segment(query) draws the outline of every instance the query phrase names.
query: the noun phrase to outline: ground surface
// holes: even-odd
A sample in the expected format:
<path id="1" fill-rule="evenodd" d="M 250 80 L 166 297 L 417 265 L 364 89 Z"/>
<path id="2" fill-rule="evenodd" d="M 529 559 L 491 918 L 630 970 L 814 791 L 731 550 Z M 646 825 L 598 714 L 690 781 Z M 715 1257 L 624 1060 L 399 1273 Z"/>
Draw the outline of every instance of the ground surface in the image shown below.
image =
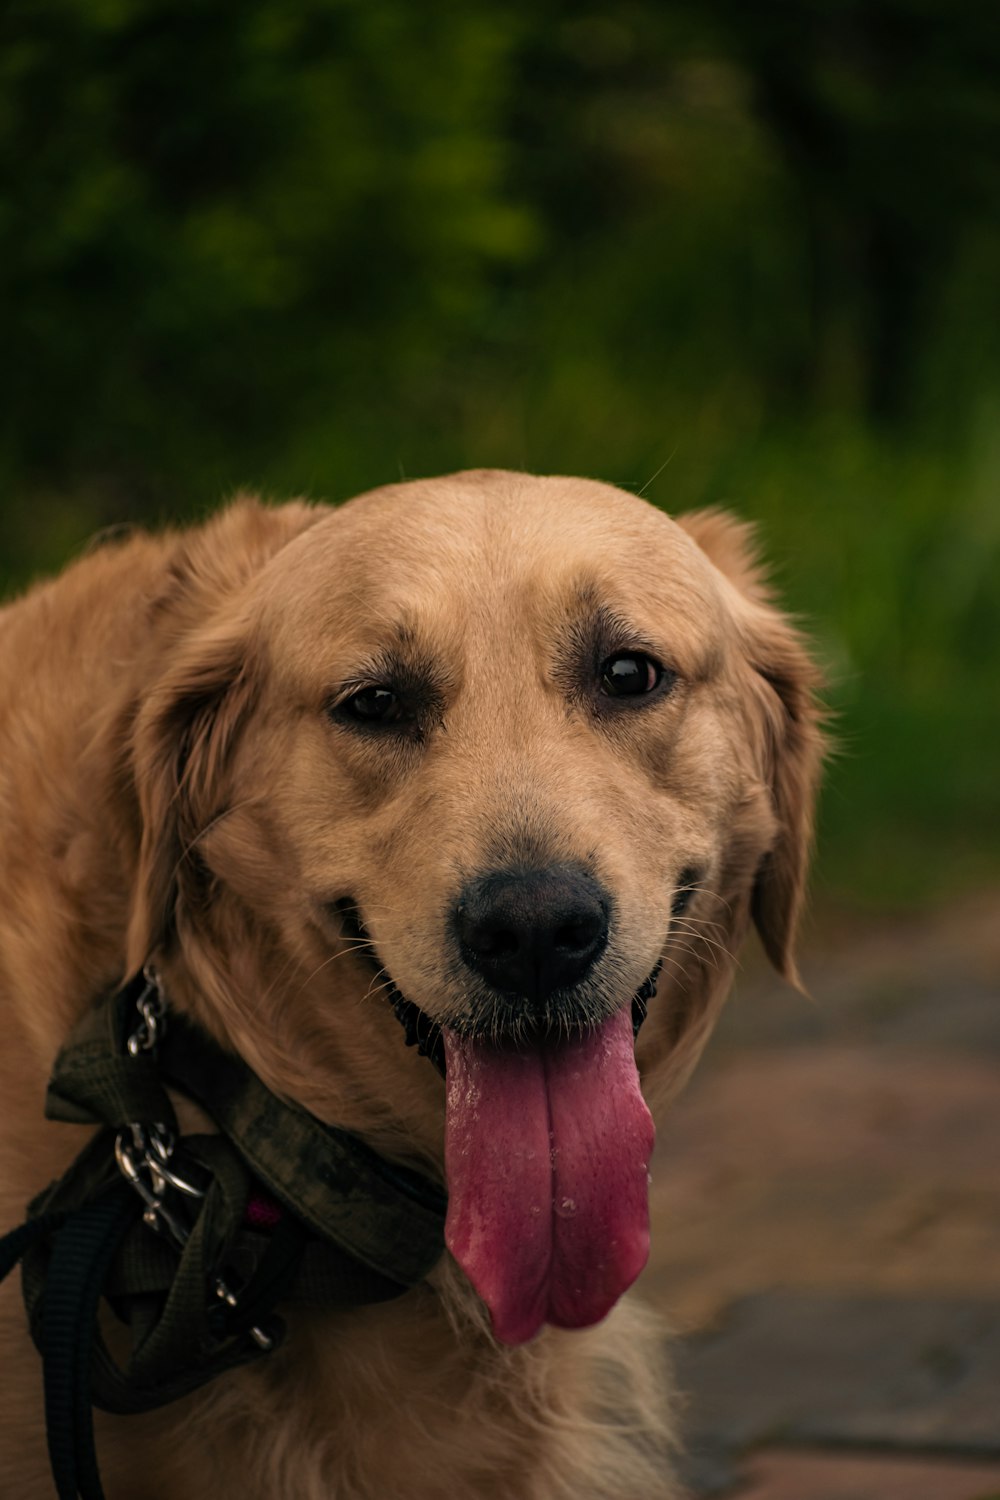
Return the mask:
<path id="1" fill-rule="evenodd" d="M 678 1374 L 688 1397 L 689 1474 L 693 1492 L 761 1500 L 985 1500 L 1000 1496 L 1000 894 L 991 892 L 937 916 L 868 924 L 828 920 L 802 966 L 811 1001 L 781 988 L 751 954 L 718 1033 L 690 1089 L 658 1136 L 653 1203 L 654 1254 L 644 1290 L 683 1335 Z"/>

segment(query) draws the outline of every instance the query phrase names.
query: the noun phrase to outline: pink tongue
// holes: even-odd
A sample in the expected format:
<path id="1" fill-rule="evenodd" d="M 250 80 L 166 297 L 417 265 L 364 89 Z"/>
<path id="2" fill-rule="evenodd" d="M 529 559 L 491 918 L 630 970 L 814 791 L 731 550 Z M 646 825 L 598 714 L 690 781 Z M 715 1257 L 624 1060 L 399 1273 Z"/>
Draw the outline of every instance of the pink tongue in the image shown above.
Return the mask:
<path id="1" fill-rule="evenodd" d="M 647 1188 L 654 1129 L 638 1085 L 630 1011 L 626 1008 L 592 1033 L 525 1052 L 498 1048 L 444 1031 L 447 1067 L 446 1165 L 449 1199 L 445 1236 L 448 1247 L 490 1310 L 495 1336 L 510 1345 L 532 1338 L 546 1321 L 567 1328 L 584 1327 L 602 1319 L 645 1266 L 649 1246 Z"/>

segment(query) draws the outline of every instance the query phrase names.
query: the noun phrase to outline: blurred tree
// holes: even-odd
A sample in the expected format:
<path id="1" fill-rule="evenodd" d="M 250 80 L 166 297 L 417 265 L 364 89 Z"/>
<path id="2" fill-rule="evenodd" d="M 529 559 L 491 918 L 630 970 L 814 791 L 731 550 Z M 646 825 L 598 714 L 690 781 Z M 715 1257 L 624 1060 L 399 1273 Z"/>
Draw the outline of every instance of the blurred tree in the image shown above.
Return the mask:
<path id="1" fill-rule="evenodd" d="M 905 416 L 943 319 L 955 264 L 976 226 L 1000 224 L 1000 34 L 975 0 L 953 0 L 945 22 L 930 0 L 768 0 L 749 8 L 729 0 L 625 0 L 613 10 L 550 0 L 474 0 L 418 14 L 402 0 L 59 0 L 9 0 L 0 22 L 0 293 L 5 309 L 0 456 L 9 484 L 101 488 L 113 513 L 138 511 L 198 474 L 219 485 L 276 470 L 295 448 L 325 467 L 324 427 L 337 434 L 350 480 L 378 438 L 481 419 L 466 406 L 482 390 L 487 404 L 532 362 L 544 361 L 558 382 L 563 355 L 614 385 L 626 347 L 636 372 L 696 402 L 737 381 L 743 407 L 810 412 L 862 404 L 877 418 Z"/>
<path id="2" fill-rule="evenodd" d="M 460 336 L 479 289 L 498 264 L 520 260 L 531 240 L 532 226 L 502 188 L 506 146 L 495 128 L 516 33 L 494 8 L 454 8 L 419 16 L 402 0 L 365 4 L 323 0 L 223 0 L 209 7 L 190 0 L 18 0 L 4 8 L 0 61 L 0 293 L 6 313 L 1 396 L 7 473 L 26 485 L 78 484 L 90 476 L 109 489 L 116 512 L 133 512 L 171 480 L 226 467 L 238 452 L 242 473 L 262 468 L 303 422 L 339 404 L 354 411 L 381 382 L 400 382 L 439 347 Z"/>
<path id="3" fill-rule="evenodd" d="M 734 503 L 765 521 L 796 561 L 785 581 L 794 604 L 815 611 L 837 679 L 847 753 L 833 786 L 827 858 L 853 889 L 914 894 L 960 866 L 1000 870 L 1000 852 L 982 831 L 1000 824 L 1000 788 L 988 752 L 1000 732 L 1000 454 L 995 435 L 1000 343 L 1000 25 L 980 0 L 632 0 L 461 0 L 428 9 L 396 0 L 9 0 L 0 10 L 0 582 L 56 564 L 102 523 L 189 515 L 239 484 L 340 497 L 391 477 L 485 463 L 601 474 L 670 504 Z M 918 859 L 911 830 L 934 822 L 936 859 Z"/>
<path id="4" fill-rule="evenodd" d="M 875 418 L 898 421 L 913 411 L 914 372 L 970 225 L 1000 219 L 1000 23 L 978 0 L 956 0 L 947 7 L 925 0 L 769 0 L 748 8 L 737 0 L 707 0 L 697 11 L 716 23 L 717 45 L 744 64 L 753 81 L 755 101 L 795 181 L 807 232 L 813 341 L 819 357 L 815 378 L 846 334 L 854 349 L 867 411 Z"/>

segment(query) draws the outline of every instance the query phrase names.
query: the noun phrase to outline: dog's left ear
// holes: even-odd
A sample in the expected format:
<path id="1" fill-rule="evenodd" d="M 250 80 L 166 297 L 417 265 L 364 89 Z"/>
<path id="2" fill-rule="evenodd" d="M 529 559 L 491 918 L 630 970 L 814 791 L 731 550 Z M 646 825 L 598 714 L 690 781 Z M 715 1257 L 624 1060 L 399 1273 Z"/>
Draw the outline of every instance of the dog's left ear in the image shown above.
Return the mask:
<path id="1" fill-rule="evenodd" d="M 677 520 L 734 587 L 731 602 L 746 662 L 752 732 L 757 743 L 762 775 L 769 788 L 776 822 L 776 838 L 756 871 L 750 908 L 765 949 L 774 966 L 791 984 L 801 987 L 795 959 L 795 939 L 802 908 L 813 835 L 815 805 L 823 756 L 822 711 L 817 694 L 823 680 L 798 630 L 773 603 L 759 558 L 754 528 L 723 511 L 712 509 L 679 516 Z"/>
<path id="2" fill-rule="evenodd" d="M 133 770 L 140 806 L 142 830 L 128 938 L 129 972 L 137 971 L 153 951 L 170 945 L 184 916 L 202 898 L 209 876 L 198 858 L 198 838 L 226 806 L 226 771 L 240 731 L 254 703 L 256 686 L 247 629 L 242 620 L 220 621 L 189 639 L 177 653 L 161 680 L 152 687 L 136 717 L 132 745 Z"/>
<path id="3" fill-rule="evenodd" d="M 248 600 L 253 580 L 284 545 L 314 525 L 324 512 L 295 501 L 273 509 L 243 496 L 203 526 L 176 539 L 162 571 L 162 595 L 154 602 L 158 628 L 164 632 L 163 674 L 140 695 L 129 735 L 130 767 L 141 814 L 141 832 L 127 942 L 128 971 L 135 973 L 158 947 L 170 946 L 180 925 L 211 893 L 211 876 L 198 855 L 198 840 L 227 807 L 227 775 L 235 746 L 259 692 L 261 671 Z"/>

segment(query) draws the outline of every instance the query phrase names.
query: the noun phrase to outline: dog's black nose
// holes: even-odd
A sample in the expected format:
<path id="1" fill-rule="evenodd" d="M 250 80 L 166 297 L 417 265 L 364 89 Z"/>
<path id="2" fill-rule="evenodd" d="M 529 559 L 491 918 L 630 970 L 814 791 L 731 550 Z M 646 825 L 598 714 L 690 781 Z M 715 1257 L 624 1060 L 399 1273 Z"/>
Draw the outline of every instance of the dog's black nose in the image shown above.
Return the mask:
<path id="1" fill-rule="evenodd" d="M 599 883 L 585 871 L 565 866 L 554 866 L 546 869 L 497 871 L 468 882 L 455 909 L 456 928 L 465 962 L 498 991 L 539 1003 L 556 991 L 569 988 L 581 981 L 607 945 L 610 901 Z"/>

